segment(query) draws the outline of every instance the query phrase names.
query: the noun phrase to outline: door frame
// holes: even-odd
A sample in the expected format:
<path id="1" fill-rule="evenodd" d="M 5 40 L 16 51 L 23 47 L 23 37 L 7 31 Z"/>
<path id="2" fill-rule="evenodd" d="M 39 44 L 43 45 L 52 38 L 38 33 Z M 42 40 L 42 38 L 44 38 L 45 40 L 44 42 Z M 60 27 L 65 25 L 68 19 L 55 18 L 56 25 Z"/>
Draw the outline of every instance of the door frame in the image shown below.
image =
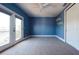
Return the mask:
<path id="1" fill-rule="evenodd" d="M 15 20 L 15 16 L 16 16 L 22 19 L 22 25 L 21 23 L 22 29 L 21 27 L 22 31 L 22 38 L 16 41 L 16 39 L 12 39 L 11 35 L 10 38 L 10 43 L 2 46 L 0 47 L 0 51 L 2 51 L 10 47 L 23 40 L 24 36 L 24 17 L 21 16 L 15 12 L 6 7 L 1 4 L 0 5 L 0 11 L 2 12 L 10 15 L 10 23 L 13 21 L 11 20 Z M 13 28 L 12 26 L 13 24 L 10 24 L 10 34 L 12 34 Z M 15 36 L 14 34 L 13 36 Z"/>
<path id="2" fill-rule="evenodd" d="M 66 44 L 67 42 L 67 37 L 66 39 L 67 35 L 66 37 L 67 33 L 67 14 L 66 14 L 69 9 L 74 5 L 75 5 L 75 3 L 71 3 L 64 11 L 64 39 Z"/>
<path id="3" fill-rule="evenodd" d="M 16 21 L 16 18 L 19 18 L 21 20 L 21 36 L 22 36 L 21 39 L 24 37 L 24 31 L 23 30 L 24 29 L 24 26 L 23 25 L 24 25 L 24 18 L 21 18 L 20 16 L 17 15 L 15 15 L 15 21 Z M 15 39 L 16 41 L 20 41 Z M 16 27 L 16 24 L 15 24 L 15 27 Z M 16 33 L 15 33 L 15 36 L 16 36 Z M 15 31 L 16 32 L 16 30 Z M 17 16 L 17 17 L 16 17 Z M 16 22 L 15 22 L 16 23 Z"/>

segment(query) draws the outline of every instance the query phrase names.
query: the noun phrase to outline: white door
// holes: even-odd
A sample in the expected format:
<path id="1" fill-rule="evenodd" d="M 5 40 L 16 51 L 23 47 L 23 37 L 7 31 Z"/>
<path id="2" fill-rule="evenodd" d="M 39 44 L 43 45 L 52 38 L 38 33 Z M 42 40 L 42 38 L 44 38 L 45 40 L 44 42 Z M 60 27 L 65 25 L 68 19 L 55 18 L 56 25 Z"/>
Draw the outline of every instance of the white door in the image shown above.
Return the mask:
<path id="1" fill-rule="evenodd" d="M 66 38 L 66 42 L 73 46 L 74 47 L 79 50 L 79 4 L 76 4 L 72 6 L 67 12 L 67 27 Z"/>

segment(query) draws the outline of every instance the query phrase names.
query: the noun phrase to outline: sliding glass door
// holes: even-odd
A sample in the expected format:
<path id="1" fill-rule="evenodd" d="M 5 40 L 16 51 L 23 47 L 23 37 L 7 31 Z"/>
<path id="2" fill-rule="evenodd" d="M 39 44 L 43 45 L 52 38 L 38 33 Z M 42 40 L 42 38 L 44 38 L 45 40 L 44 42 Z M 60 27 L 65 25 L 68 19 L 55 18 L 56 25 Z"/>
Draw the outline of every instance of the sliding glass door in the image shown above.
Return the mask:
<path id="1" fill-rule="evenodd" d="M 22 19 L 18 18 L 16 18 L 15 25 L 16 30 L 15 28 L 15 36 L 16 34 L 15 38 L 16 36 L 16 40 L 18 40 L 22 38 Z"/>
<path id="2" fill-rule="evenodd" d="M 0 12 L 0 46 L 2 46 L 10 43 L 10 15 L 6 14 L 2 12 Z"/>
<path id="3" fill-rule="evenodd" d="M 19 18 L 16 17 L 16 15 L 9 15 L 3 12 L 0 12 L 0 46 L 4 46 L 4 45 L 18 41 L 20 39 L 22 39 L 23 33 L 23 28 L 22 30 L 23 25 L 22 24 L 23 20 Z"/>
<path id="4" fill-rule="evenodd" d="M 1 51 L 9 47 L 22 40 L 24 39 L 22 39 L 23 37 L 23 17 L 13 11 L 12 11 L 4 6 L 0 4 L 0 51 Z"/>

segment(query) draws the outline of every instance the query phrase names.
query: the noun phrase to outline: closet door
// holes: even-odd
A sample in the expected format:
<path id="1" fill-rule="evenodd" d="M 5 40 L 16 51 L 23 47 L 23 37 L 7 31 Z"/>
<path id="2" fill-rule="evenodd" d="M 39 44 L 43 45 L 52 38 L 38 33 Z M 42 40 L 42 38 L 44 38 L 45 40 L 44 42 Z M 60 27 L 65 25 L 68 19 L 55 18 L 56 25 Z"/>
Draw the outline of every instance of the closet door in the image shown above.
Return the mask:
<path id="1" fill-rule="evenodd" d="M 67 29 L 66 38 L 66 42 L 73 46 L 74 47 L 79 50 L 79 4 L 76 4 L 72 6 L 67 12 Z"/>

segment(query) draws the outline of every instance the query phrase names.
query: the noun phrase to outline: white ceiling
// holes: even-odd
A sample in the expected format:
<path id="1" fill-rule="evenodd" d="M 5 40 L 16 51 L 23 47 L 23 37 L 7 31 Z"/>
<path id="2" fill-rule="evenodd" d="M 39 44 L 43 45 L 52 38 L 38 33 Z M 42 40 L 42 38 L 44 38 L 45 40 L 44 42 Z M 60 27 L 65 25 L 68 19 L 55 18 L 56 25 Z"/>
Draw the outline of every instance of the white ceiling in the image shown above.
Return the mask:
<path id="1" fill-rule="evenodd" d="M 31 15 L 35 16 L 36 17 L 56 17 L 61 11 L 62 13 L 62 10 L 66 7 L 63 7 L 63 4 L 65 3 L 48 3 L 50 4 L 46 3 L 42 4 L 44 3 L 19 3 L 18 5 L 26 12 L 30 14 Z"/>

